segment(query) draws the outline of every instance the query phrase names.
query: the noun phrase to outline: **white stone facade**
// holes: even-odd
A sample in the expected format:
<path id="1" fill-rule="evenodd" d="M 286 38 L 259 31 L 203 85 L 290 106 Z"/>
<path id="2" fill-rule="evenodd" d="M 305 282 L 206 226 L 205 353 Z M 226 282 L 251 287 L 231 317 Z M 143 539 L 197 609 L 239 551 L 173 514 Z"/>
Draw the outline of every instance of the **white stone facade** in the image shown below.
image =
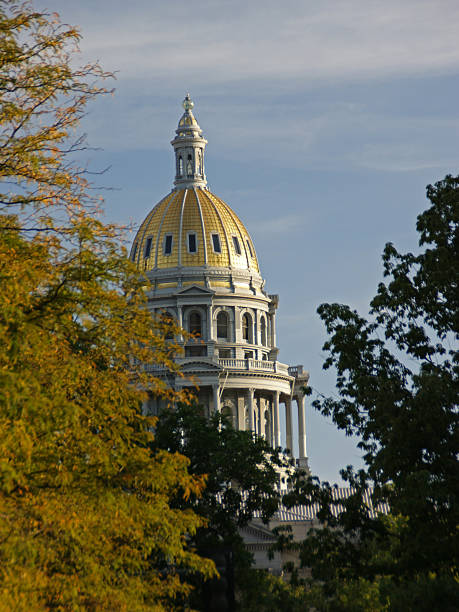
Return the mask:
<path id="1" fill-rule="evenodd" d="M 252 241 L 246 229 L 228 205 L 207 190 L 204 169 L 204 150 L 206 142 L 191 111 L 193 104 L 187 95 L 184 104 L 185 112 L 180 120 L 176 137 L 172 142 L 176 155 L 175 189 L 147 217 L 134 240 L 131 256 L 149 280 L 148 305 L 154 315 L 169 313 L 183 329 L 198 336 L 186 342 L 183 337 L 175 339 L 183 348 L 184 356 L 177 358 L 183 372 L 199 383 L 197 399 L 207 413 L 218 412 L 226 415 L 237 429 L 250 430 L 263 437 L 274 447 L 280 446 L 283 437 L 286 446 L 302 467 L 307 467 L 304 394 L 302 390 L 308 381 L 308 375 L 301 366 L 290 367 L 279 361 L 276 337 L 276 315 L 279 296 L 266 293 Z M 176 376 L 169 382 L 176 387 L 195 385 L 189 379 Z M 148 410 L 155 414 L 160 407 L 156 398 L 148 402 Z M 297 448 L 293 448 L 293 422 L 297 420 L 298 440 Z M 281 438 L 281 411 L 285 411 L 286 432 Z M 158 375 L 171 376 L 147 364 Z"/>

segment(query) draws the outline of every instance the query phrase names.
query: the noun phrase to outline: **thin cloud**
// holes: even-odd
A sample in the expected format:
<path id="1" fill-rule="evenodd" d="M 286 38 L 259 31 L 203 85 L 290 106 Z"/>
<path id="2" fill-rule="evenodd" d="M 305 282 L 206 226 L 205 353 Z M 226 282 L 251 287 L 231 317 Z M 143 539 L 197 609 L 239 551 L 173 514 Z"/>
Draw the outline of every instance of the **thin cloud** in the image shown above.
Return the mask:
<path id="1" fill-rule="evenodd" d="M 97 13 L 89 0 L 81 0 L 75 7 L 65 7 L 65 18 L 80 24 L 84 36 L 82 48 L 86 55 L 100 57 L 109 68 L 119 69 L 124 79 L 160 79 L 175 87 L 180 83 L 210 84 L 240 80 L 343 79 L 360 77 L 369 78 L 391 75 L 430 73 L 455 70 L 459 67 L 459 46 L 456 41 L 459 19 L 459 4 L 454 0 L 439 0 L 434 3 L 421 0 L 388 0 L 384 2 L 355 0 L 348 2 L 333 0 L 316 3 L 287 0 L 283 3 L 261 0 L 248 3 L 242 0 L 211 2 L 203 0 L 169 2 L 134 2 L 127 12 L 121 3 L 99 0 Z M 55 0 L 50 5 L 59 11 L 61 3 Z"/>
<path id="2" fill-rule="evenodd" d="M 280 217 L 274 218 L 269 218 L 258 222 L 254 232 L 251 232 L 255 235 L 262 236 L 270 235 L 271 236 L 288 233 L 294 231 L 299 231 L 303 230 L 307 220 L 305 213 L 299 214 L 285 214 Z"/>
<path id="3" fill-rule="evenodd" d="M 430 115 L 411 117 L 396 115 L 389 111 L 377 113 L 368 111 L 362 103 L 322 100 L 322 110 L 309 106 L 301 107 L 295 98 L 282 104 L 272 97 L 264 100 L 262 104 L 240 104 L 232 95 L 222 96 L 216 105 L 205 100 L 197 105 L 197 116 L 210 143 L 208 154 L 236 158 L 241 162 L 266 161 L 284 167 L 327 169 L 332 164 L 355 168 L 368 168 L 384 171 L 409 171 L 427 168 L 454 168 L 458 160 L 456 144 L 459 136 L 459 118 Z M 104 102 L 103 112 L 91 114 L 86 121 L 85 130 L 91 134 L 91 140 L 106 149 L 119 151 L 159 149 L 172 156 L 170 143 L 181 108 L 176 100 L 174 105 L 166 103 L 151 106 L 149 97 L 142 97 L 140 102 L 129 97 L 119 96 Z M 110 128 L 116 122 L 116 133 Z M 230 120 L 222 122 L 222 117 Z"/>

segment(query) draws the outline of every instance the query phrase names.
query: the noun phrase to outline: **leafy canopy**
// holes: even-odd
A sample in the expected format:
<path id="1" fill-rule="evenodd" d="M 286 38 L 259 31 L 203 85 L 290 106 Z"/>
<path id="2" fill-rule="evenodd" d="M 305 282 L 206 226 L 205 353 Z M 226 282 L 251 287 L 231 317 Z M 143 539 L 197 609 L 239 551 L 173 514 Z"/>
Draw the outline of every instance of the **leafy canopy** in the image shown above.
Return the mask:
<path id="1" fill-rule="evenodd" d="M 182 405 L 171 411 L 163 411 L 158 420 L 155 432 L 154 447 L 184 454 L 190 461 L 189 469 L 191 473 L 206 477 L 206 487 L 203 494 L 185 501 L 207 520 L 206 534 L 213 534 L 228 545 L 240 537 L 237 531 L 256 516 L 267 522 L 278 508 L 280 498 L 278 486 L 280 475 L 290 468 L 290 462 L 279 449 L 274 449 L 262 438 L 249 431 L 235 430 L 226 418 L 216 414 L 206 417 L 198 405 Z"/>
<path id="2" fill-rule="evenodd" d="M 302 547 L 302 562 L 312 567 L 313 577 L 322 581 L 332 609 L 355 609 L 337 606 L 344 585 L 356 585 L 363 580 L 376 587 L 380 597 L 380 609 L 456 609 L 459 602 L 459 471 L 458 384 L 459 362 L 458 348 L 459 328 L 459 177 L 446 176 L 444 180 L 426 188 L 430 207 L 418 216 L 419 253 L 400 254 L 391 242 L 386 245 L 383 256 L 385 282 L 381 282 L 371 303 L 370 320 L 341 304 L 322 304 L 318 310 L 330 337 L 324 346 L 328 354 L 324 368 L 336 368 L 338 397 L 318 398 L 312 403 L 322 414 L 330 416 L 340 429 L 360 436 L 366 468 L 356 474 L 350 467 L 342 473 L 357 492 L 344 503 L 345 511 L 336 519 L 331 515 L 332 488 L 311 481 L 298 484 L 289 501 L 318 499 L 322 507 L 321 518 L 331 527 L 311 533 Z M 389 503 L 392 516 L 370 519 L 362 496 L 369 485 L 374 487 L 374 505 L 383 500 Z"/>
<path id="3" fill-rule="evenodd" d="M 4 0 L 0 5 L 0 305 L 0 610 L 174 610 L 176 598 L 186 596 L 191 587 L 183 577 L 193 572 L 211 577 L 214 564 L 200 557 L 188 544 L 190 537 L 206 522 L 189 508 L 173 507 L 176 496 L 200 496 L 205 478 L 188 474 L 188 461 L 182 454 L 152 449 L 154 419 L 142 415 L 141 404 L 151 392 L 170 401 L 189 401 L 185 394 L 175 392 L 141 367 L 142 363 L 158 363 L 174 370 L 171 345 L 165 339 L 171 323 L 152 319 L 147 311 L 142 284 L 119 241 L 119 228 L 103 224 L 93 213 L 96 202 L 83 170 L 72 161 L 72 153 L 84 147 L 83 139 L 70 140 L 87 103 L 106 90 L 92 83 L 106 74 L 96 65 L 73 69 L 78 31 L 60 23 L 57 16 L 36 12 L 31 5 Z"/>
<path id="4" fill-rule="evenodd" d="M 233 582 L 233 572 L 238 596 L 241 601 L 241 609 L 248 609 L 250 596 L 259 580 L 258 572 L 251 569 L 252 555 L 246 550 L 240 530 L 255 518 L 267 523 L 278 508 L 280 497 L 278 485 L 281 475 L 291 471 L 290 460 L 278 449 L 274 449 L 262 438 L 249 431 L 235 430 L 228 419 L 216 414 L 209 418 L 204 415 L 201 407 L 194 405 L 180 405 L 174 411 L 166 410 L 159 417 L 155 432 L 153 447 L 183 454 L 190 460 L 189 472 L 197 476 L 206 478 L 206 489 L 198 495 L 193 493 L 185 500 L 181 494 L 176 499 L 176 507 L 192 509 L 206 521 L 206 525 L 198 529 L 193 539 L 199 553 L 219 558 L 222 552 L 231 552 L 231 563 L 226 572 L 232 576 L 229 582 Z M 206 604 L 215 584 L 203 584 L 199 579 L 196 583 L 197 588 L 192 601 L 197 609 L 207 609 Z M 231 586 L 227 600 L 232 601 Z"/>

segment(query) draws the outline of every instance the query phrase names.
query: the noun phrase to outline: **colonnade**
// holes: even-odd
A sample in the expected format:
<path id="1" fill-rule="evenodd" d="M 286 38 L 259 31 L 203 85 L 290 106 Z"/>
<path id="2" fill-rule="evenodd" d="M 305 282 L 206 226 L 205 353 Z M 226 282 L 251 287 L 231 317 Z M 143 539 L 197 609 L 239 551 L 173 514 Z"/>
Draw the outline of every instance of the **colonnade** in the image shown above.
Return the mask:
<path id="1" fill-rule="evenodd" d="M 264 391 L 257 393 L 256 388 L 247 388 L 239 391 L 244 394 L 244 419 L 237 413 L 236 418 L 237 428 L 252 431 L 256 434 L 265 438 L 274 447 L 281 446 L 280 409 L 280 404 L 284 402 L 285 408 L 286 434 L 286 445 L 293 457 L 293 434 L 292 399 L 296 400 L 298 417 L 298 456 L 300 460 L 307 458 L 304 394 L 297 391 L 294 396 L 282 394 L 278 391 Z M 222 404 L 221 394 L 222 390 L 219 384 L 212 385 L 213 407 L 214 412 L 221 412 Z M 265 419 L 265 413 L 269 415 L 266 423 Z"/>

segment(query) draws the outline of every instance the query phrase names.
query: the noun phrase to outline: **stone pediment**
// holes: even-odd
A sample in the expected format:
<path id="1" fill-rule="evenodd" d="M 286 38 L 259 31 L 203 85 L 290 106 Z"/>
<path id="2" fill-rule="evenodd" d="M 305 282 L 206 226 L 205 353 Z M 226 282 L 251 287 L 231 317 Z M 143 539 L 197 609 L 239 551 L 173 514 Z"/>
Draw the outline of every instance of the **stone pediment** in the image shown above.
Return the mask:
<path id="1" fill-rule="evenodd" d="M 185 288 L 175 293 L 175 295 L 180 296 L 198 295 L 201 296 L 213 296 L 215 293 L 215 291 L 206 288 L 198 285 L 192 285 Z"/>
<path id="2" fill-rule="evenodd" d="M 186 362 L 182 363 L 180 368 L 182 372 L 192 372 L 198 370 L 201 372 L 203 371 L 214 372 L 220 372 L 223 368 L 218 364 L 199 357 L 194 358 L 187 358 Z"/>

